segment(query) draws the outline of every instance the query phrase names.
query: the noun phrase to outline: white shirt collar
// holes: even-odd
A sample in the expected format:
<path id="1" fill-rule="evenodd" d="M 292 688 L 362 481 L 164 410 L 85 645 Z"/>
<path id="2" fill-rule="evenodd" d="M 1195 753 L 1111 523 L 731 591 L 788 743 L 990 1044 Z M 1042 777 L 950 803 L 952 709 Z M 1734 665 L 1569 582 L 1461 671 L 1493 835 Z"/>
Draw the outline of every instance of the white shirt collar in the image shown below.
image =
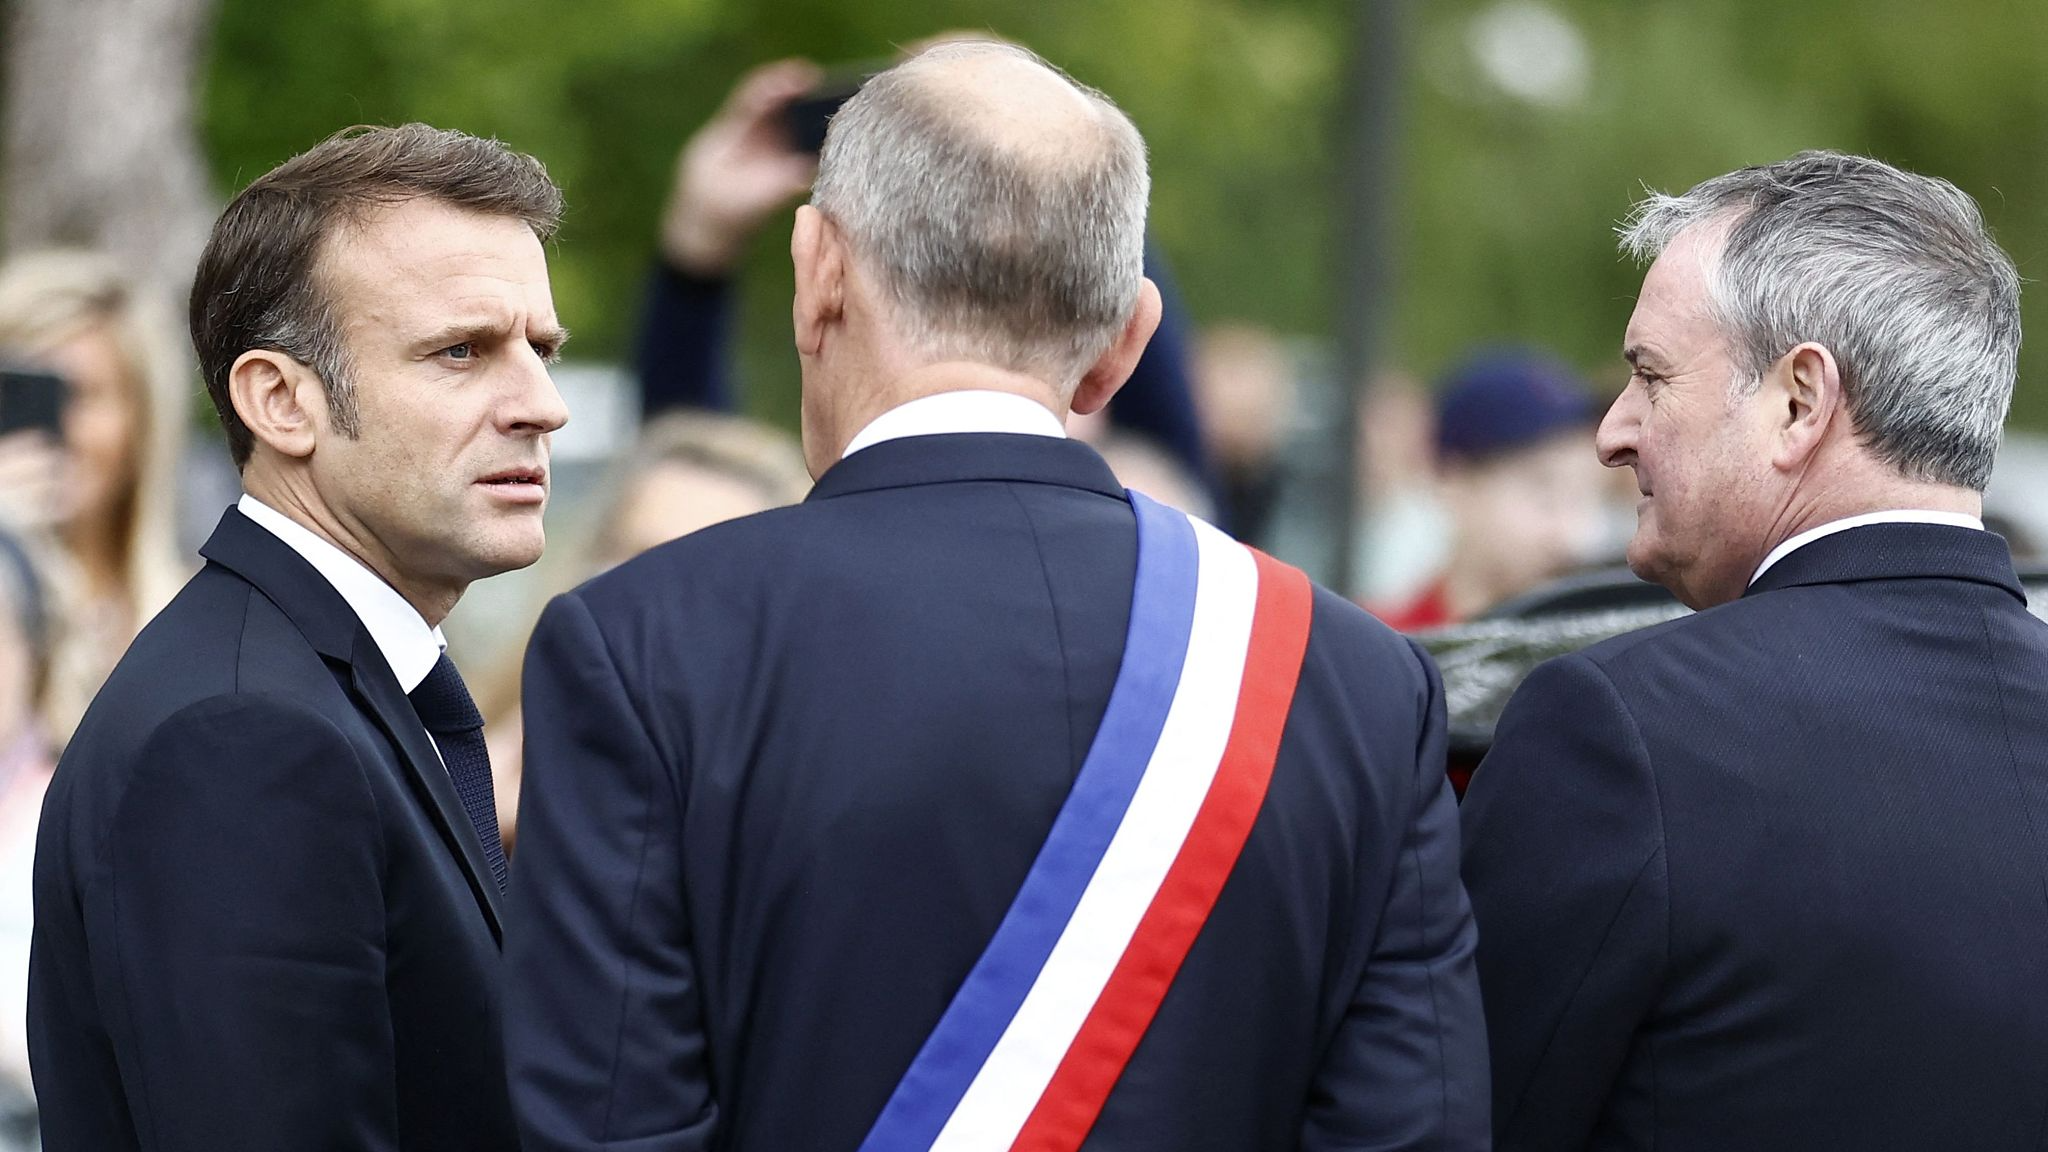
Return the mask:
<path id="1" fill-rule="evenodd" d="M 246 493 L 236 507 L 245 516 L 274 535 L 309 562 L 344 599 L 370 633 L 402 689 L 409 693 L 425 679 L 447 646 L 440 628 L 430 628 L 415 608 L 371 570 L 319 535 Z"/>
<path id="2" fill-rule="evenodd" d="M 1835 520 L 1804 531 L 1782 542 L 1767 555 L 1751 577 L 1751 585 L 1766 571 L 1793 551 L 1823 537 L 1854 528 L 1876 524 L 1917 523 L 1941 525 L 1983 530 L 1984 526 L 1981 518 L 1967 514 L 1929 510 L 1901 509 L 1866 513 Z"/>
<path id="3" fill-rule="evenodd" d="M 876 417 L 853 437 L 842 455 L 842 459 L 876 443 L 913 436 L 958 433 L 1009 433 L 1067 438 L 1061 420 L 1044 406 L 1024 396 L 991 390 L 962 390 L 937 393 L 909 401 Z"/>

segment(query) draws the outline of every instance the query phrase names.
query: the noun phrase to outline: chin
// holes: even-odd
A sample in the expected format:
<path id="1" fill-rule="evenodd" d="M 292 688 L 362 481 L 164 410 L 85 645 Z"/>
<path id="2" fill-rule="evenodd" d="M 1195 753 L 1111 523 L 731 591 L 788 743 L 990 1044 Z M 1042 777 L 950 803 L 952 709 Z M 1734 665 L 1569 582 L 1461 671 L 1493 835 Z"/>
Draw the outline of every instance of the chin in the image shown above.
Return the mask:
<path id="1" fill-rule="evenodd" d="M 539 560 L 544 550 L 544 535 L 536 524 L 531 534 L 507 535 L 503 538 L 484 542 L 473 558 L 473 567 L 481 573 L 478 579 L 528 567 Z"/>
<path id="2" fill-rule="evenodd" d="M 1629 544 L 1625 556 L 1625 561 L 1629 569 L 1638 577 L 1648 582 L 1671 588 L 1672 584 L 1666 577 L 1666 565 L 1653 546 L 1644 540 L 1643 534 L 1639 531 Z"/>

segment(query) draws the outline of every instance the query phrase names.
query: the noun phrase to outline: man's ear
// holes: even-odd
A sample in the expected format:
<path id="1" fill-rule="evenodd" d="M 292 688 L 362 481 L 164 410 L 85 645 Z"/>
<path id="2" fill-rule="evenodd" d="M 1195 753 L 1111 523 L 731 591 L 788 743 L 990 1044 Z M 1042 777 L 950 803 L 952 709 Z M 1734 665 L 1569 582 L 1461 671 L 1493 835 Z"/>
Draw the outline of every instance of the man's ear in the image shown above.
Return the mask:
<path id="1" fill-rule="evenodd" d="M 1828 435 L 1837 416 L 1845 407 L 1840 373 L 1832 353 L 1823 345 L 1807 341 L 1796 346 L 1767 371 L 1762 387 L 1768 415 L 1777 441 L 1772 463 L 1782 471 L 1790 472 L 1802 469 Z"/>
<path id="2" fill-rule="evenodd" d="M 325 388 L 311 370 L 289 355 L 266 349 L 246 350 L 231 366 L 228 378 L 229 393 L 236 414 L 257 441 L 287 457 L 304 458 L 313 454 L 321 429 L 312 406 L 325 402 Z"/>
<path id="3" fill-rule="evenodd" d="M 798 207 L 790 245 L 795 277 L 792 317 L 796 345 L 800 355 L 813 356 L 820 351 L 826 329 L 844 315 L 845 299 L 846 247 L 837 227 L 810 204 Z"/>
<path id="4" fill-rule="evenodd" d="M 1074 412 L 1085 415 L 1102 409 L 1130 376 L 1162 319 L 1162 301 L 1157 286 L 1148 278 L 1143 278 L 1136 306 L 1130 318 L 1111 346 L 1083 376 L 1076 388 L 1070 407 Z"/>

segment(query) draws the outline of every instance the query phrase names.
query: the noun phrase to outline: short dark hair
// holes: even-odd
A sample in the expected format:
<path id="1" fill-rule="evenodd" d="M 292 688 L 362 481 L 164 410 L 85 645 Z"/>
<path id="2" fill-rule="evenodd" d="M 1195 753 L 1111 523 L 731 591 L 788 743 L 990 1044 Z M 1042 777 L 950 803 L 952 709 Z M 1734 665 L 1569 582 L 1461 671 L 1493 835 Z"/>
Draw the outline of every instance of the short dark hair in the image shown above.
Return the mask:
<path id="1" fill-rule="evenodd" d="M 542 242 L 553 236 L 562 213 L 562 195 L 538 160 L 491 140 L 411 122 L 397 127 L 359 126 L 342 130 L 255 180 L 230 203 L 216 222 L 198 267 L 190 300 L 190 331 L 206 383 L 238 468 L 247 464 L 254 438 L 234 410 L 228 387 L 229 369 L 246 350 L 261 348 L 281 352 L 308 366 L 325 383 L 331 418 L 345 436 L 359 433 L 347 358 L 333 304 L 315 273 L 322 248 L 337 222 L 357 223 L 371 210 L 422 198 L 526 223 Z"/>

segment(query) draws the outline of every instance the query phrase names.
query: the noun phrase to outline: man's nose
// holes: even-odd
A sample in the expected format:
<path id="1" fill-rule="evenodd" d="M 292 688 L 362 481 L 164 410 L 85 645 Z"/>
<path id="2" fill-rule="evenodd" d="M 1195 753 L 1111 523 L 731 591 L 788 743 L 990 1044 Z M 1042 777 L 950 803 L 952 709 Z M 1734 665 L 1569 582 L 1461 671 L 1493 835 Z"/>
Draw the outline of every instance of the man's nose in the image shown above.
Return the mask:
<path id="1" fill-rule="evenodd" d="M 570 414 L 553 380 L 547 364 L 537 353 L 529 353 L 518 366 L 519 381 L 506 413 L 506 422 L 510 431 L 528 433 L 547 433 L 557 430 L 567 422 Z"/>
<path id="2" fill-rule="evenodd" d="M 1600 462 L 1610 468 L 1626 466 L 1633 463 L 1640 422 L 1641 393 L 1637 384 L 1633 380 L 1610 407 L 1596 430 L 1595 446 Z"/>

